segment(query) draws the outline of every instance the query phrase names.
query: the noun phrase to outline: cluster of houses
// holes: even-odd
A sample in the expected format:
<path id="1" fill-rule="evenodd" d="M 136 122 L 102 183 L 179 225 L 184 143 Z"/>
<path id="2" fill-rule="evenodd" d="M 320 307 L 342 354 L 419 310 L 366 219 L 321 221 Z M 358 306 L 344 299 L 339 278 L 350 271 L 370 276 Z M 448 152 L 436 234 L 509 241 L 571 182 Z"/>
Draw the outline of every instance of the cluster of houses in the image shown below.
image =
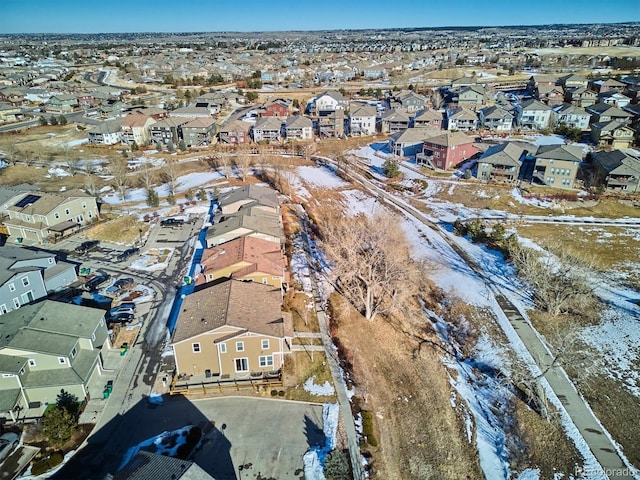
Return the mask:
<path id="1" fill-rule="evenodd" d="M 287 262 L 284 253 L 285 239 L 279 202 L 276 193 L 270 188 L 254 185 L 247 185 L 224 194 L 219 197 L 220 219 L 207 230 L 206 245 L 200 263 L 200 271 L 195 280 L 195 291 L 184 298 L 172 338 L 177 373 L 180 378 L 186 377 L 205 382 L 244 381 L 248 380 L 279 379 L 286 354 L 290 352 L 293 329 L 291 313 L 282 310 L 283 292 L 288 282 Z"/>

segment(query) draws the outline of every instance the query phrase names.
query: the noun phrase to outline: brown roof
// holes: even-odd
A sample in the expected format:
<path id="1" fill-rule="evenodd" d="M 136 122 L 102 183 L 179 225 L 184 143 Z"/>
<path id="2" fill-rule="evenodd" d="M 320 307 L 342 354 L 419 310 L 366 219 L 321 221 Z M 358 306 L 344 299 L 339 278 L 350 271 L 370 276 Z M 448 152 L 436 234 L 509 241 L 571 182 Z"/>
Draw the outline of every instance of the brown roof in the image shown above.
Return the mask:
<path id="1" fill-rule="evenodd" d="M 242 262 L 246 262 L 252 265 L 244 267 L 235 272 L 235 275 L 245 275 L 249 273 L 257 271 L 282 276 L 286 264 L 285 259 L 278 245 L 273 242 L 253 237 L 241 237 L 216 247 L 205 249 L 202 257 L 201 264 L 205 267 L 207 271 L 216 271 L 233 265 Z"/>
<path id="2" fill-rule="evenodd" d="M 143 127 L 146 123 L 149 117 L 141 113 L 137 112 L 134 112 L 127 115 L 123 120 L 121 126 L 128 127 Z"/>
<path id="3" fill-rule="evenodd" d="M 259 334 L 282 338 L 292 336 L 293 330 L 291 316 L 281 309 L 282 296 L 280 288 L 253 282 L 244 282 L 236 280 L 227 280 L 195 292 L 185 297 L 173 336 L 173 343 L 177 343 L 211 331 L 223 326 L 228 325 Z"/>
<path id="4" fill-rule="evenodd" d="M 448 147 L 462 145 L 472 143 L 474 142 L 474 138 L 467 135 L 461 132 L 447 132 L 447 133 L 430 138 L 426 139 L 425 143 Z"/>
<path id="5" fill-rule="evenodd" d="M 215 123 L 215 119 L 211 118 L 198 117 L 194 119 L 183 125 L 183 128 L 206 128 L 210 126 Z"/>

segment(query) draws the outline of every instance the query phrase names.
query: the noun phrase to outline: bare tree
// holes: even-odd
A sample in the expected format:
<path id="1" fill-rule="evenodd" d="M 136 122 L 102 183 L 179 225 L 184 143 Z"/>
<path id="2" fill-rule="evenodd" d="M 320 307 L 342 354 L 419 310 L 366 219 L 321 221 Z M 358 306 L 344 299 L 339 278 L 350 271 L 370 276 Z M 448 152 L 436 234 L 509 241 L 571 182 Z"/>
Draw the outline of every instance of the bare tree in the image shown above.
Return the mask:
<path id="1" fill-rule="evenodd" d="M 231 175 L 231 162 L 229 156 L 222 154 L 217 160 L 217 166 L 221 174 L 225 176 L 225 178 L 229 178 Z"/>
<path id="2" fill-rule="evenodd" d="M 72 175 L 74 175 L 79 172 L 82 171 L 83 163 L 76 155 L 72 153 L 70 148 L 67 146 L 63 146 L 63 157 Z"/>
<path id="3" fill-rule="evenodd" d="M 235 164 L 236 170 L 239 176 L 244 183 L 248 174 L 253 163 L 253 157 L 247 152 L 241 152 L 235 159 Z"/>
<path id="4" fill-rule="evenodd" d="M 539 308 L 555 316 L 565 313 L 573 312 L 585 314 L 594 308 L 596 302 L 593 287 L 588 280 L 593 267 L 588 263 L 569 254 L 565 248 L 550 249 L 548 254 L 542 254 L 538 251 L 524 247 L 514 249 L 511 253 L 513 262 L 519 275 L 530 285 L 534 301 Z"/>
<path id="5" fill-rule="evenodd" d="M 99 180 L 97 176 L 91 173 L 86 174 L 85 186 L 85 190 L 88 194 L 97 198 L 99 195 Z"/>
<path id="6" fill-rule="evenodd" d="M 169 188 L 170 196 L 175 196 L 177 186 L 177 182 L 179 175 L 178 161 L 173 159 L 167 160 L 162 172 L 163 180 L 168 184 Z"/>
<path id="7" fill-rule="evenodd" d="M 442 95 L 438 89 L 432 89 L 431 96 L 431 102 L 435 110 L 439 110 L 443 104 L 444 100 Z"/>
<path id="8" fill-rule="evenodd" d="M 334 263 L 331 273 L 337 287 L 349 302 L 362 313 L 367 320 L 374 320 L 376 316 L 393 310 L 404 303 L 405 299 L 417 292 L 418 288 L 419 267 L 409 258 L 407 241 L 395 217 L 383 210 L 378 210 L 371 219 L 361 214 L 352 218 L 345 217 L 341 212 L 333 211 L 321 221 L 322 245 Z"/>
<path id="9" fill-rule="evenodd" d="M 126 199 L 126 194 L 130 184 L 130 178 L 128 175 L 129 172 L 127 159 L 121 158 L 116 158 L 110 162 L 110 172 L 113 178 L 112 181 L 113 185 L 118 191 L 123 201 Z"/>

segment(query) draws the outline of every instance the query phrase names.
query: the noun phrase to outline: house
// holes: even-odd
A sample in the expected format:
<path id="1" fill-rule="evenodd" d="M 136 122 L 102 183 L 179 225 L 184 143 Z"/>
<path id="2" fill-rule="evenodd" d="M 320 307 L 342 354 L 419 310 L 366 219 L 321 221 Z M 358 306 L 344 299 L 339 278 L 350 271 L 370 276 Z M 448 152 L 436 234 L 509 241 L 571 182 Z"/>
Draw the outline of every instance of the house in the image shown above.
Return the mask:
<path id="1" fill-rule="evenodd" d="M 441 129 L 443 125 L 443 112 L 437 110 L 429 109 L 425 109 L 417 113 L 413 120 L 413 127 L 417 128 L 426 127 L 433 127 L 439 129 Z"/>
<path id="2" fill-rule="evenodd" d="M 257 119 L 255 124 L 252 129 L 253 135 L 253 139 L 255 142 L 268 141 L 279 141 L 281 138 L 282 123 L 283 123 L 282 119 L 278 117 L 262 117 Z"/>
<path id="3" fill-rule="evenodd" d="M 212 282 L 222 278 L 231 278 L 244 281 L 252 281 L 273 286 L 281 289 L 288 280 L 286 258 L 278 244 L 258 238 L 246 236 L 238 238 L 219 246 L 205 249 L 200 263 L 202 272 L 196 279 L 196 285 Z"/>
<path id="4" fill-rule="evenodd" d="M 321 116 L 328 115 L 328 114 L 337 110 L 345 110 L 348 106 L 348 100 L 340 92 L 334 91 L 326 91 L 314 99 L 314 110 L 316 115 Z"/>
<path id="5" fill-rule="evenodd" d="M 113 475 L 112 480 L 209 480 L 216 480 L 195 463 L 190 461 L 140 450 L 133 457 L 124 467 Z"/>
<path id="6" fill-rule="evenodd" d="M 561 87 L 555 86 L 539 86 L 537 90 L 537 99 L 543 103 L 552 107 L 557 105 L 561 105 L 564 101 L 565 96 L 564 91 Z"/>
<path id="7" fill-rule="evenodd" d="M 299 115 L 286 117 L 285 126 L 285 137 L 289 140 L 313 140 L 313 121 L 307 117 Z"/>
<path id="8" fill-rule="evenodd" d="M 596 172 L 597 183 L 604 186 L 608 191 L 616 191 L 628 193 L 636 193 L 640 192 L 640 156 L 631 154 L 631 151 L 614 150 L 612 151 L 598 151 L 590 154 L 592 164 Z"/>
<path id="9" fill-rule="evenodd" d="M 16 421 L 19 416 L 23 418 L 34 418 L 42 416 L 48 405 L 55 404 L 57 395 L 63 390 L 83 401 L 89 397 L 89 384 L 103 372 L 101 357 L 103 351 L 109 348 L 108 334 L 104 318 L 106 310 L 47 300 L 43 300 L 3 315 L 0 324 L 0 408 L 0 415 Z"/>
<path id="10" fill-rule="evenodd" d="M 151 139 L 150 127 L 157 122 L 153 117 L 137 112 L 130 113 L 122 120 L 120 134 L 122 144 L 131 145 L 134 143 L 140 146 L 146 145 Z"/>
<path id="11" fill-rule="evenodd" d="M 617 80 L 610 78 L 605 79 L 593 79 L 588 82 L 588 88 L 594 91 L 599 94 L 607 92 L 620 92 L 625 88 L 625 84 Z"/>
<path id="12" fill-rule="evenodd" d="M 384 113 L 381 119 L 381 133 L 388 133 L 392 134 L 409 128 L 410 122 L 410 118 L 407 113 L 397 110 L 391 110 Z"/>
<path id="13" fill-rule="evenodd" d="M 579 87 L 572 90 L 565 91 L 565 101 L 579 107 L 584 108 L 591 106 L 598 102 L 597 93 L 587 89 L 586 87 Z"/>
<path id="14" fill-rule="evenodd" d="M 513 129 L 514 116 L 508 111 L 498 106 L 491 106 L 478 110 L 478 122 L 481 127 L 488 130 L 498 132 L 509 132 Z"/>
<path id="15" fill-rule="evenodd" d="M 280 247 L 284 245 L 285 238 L 281 218 L 279 213 L 268 212 L 258 206 L 252 206 L 240 210 L 234 215 L 226 216 L 218 223 L 207 229 L 206 242 L 207 248 L 211 248 L 242 237 L 253 237 L 265 240 L 274 243 Z"/>
<path id="16" fill-rule="evenodd" d="M 0 103 L 0 123 L 10 123 L 18 121 L 22 119 L 24 115 L 23 110 L 19 107 L 12 105 L 8 103 Z"/>
<path id="17" fill-rule="evenodd" d="M 629 105 L 632 99 L 617 91 L 610 90 L 603 93 L 598 94 L 599 101 L 619 108 L 623 108 Z"/>
<path id="18" fill-rule="evenodd" d="M 542 74 L 540 75 L 532 75 L 529 79 L 526 86 L 527 91 L 529 95 L 533 98 L 538 98 L 539 87 L 552 87 L 557 85 L 559 79 L 554 75 L 550 75 Z"/>
<path id="19" fill-rule="evenodd" d="M 539 130 L 543 130 L 549 128 L 552 123 L 552 116 L 553 112 L 552 108 L 537 100 L 533 99 L 523 101 L 515 110 L 516 112 L 516 121 L 519 126 L 524 129 Z"/>
<path id="20" fill-rule="evenodd" d="M 403 109 L 408 113 L 413 113 L 423 109 L 427 106 L 428 98 L 424 96 L 411 91 L 399 97 L 398 96 L 398 101 Z"/>
<path id="21" fill-rule="evenodd" d="M 472 110 L 474 111 L 486 104 L 486 92 L 484 87 L 480 85 L 473 85 L 469 86 L 465 86 L 460 88 L 457 93 L 457 105 L 463 108 Z"/>
<path id="22" fill-rule="evenodd" d="M 540 145 L 535 154 L 535 161 L 532 175 L 534 180 L 536 180 L 547 186 L 556 188 L 571 189 L 574 185 L 579 165 L 584 157 L 584 153 L 581 147 L 565 145 Z"/>
<path id="23" fill-rule="evenodd" d="M 176 373 L 225 380 L 260 379 L 266 376 L 278 376 L 286 354 L 290 353 L 293 330 L 291 314 L 282 310 L 281 289 L 260 283 L 229 280 L 198 290 L 185 297 L 171 341 L 174 354 Z"/>
<path id="24" fill-rule="evenodd" d="M 75 265 L 62 261 L 58 261 L 54 253 L 14 246 L 0 246 L 0 315 L 4 314 L 45 297 L 51 292 L 58 291 L 68 286 L 77 280 Z"/>
<path id="25" fill-rule="evenodd" d="M 177 145 L 182 139 L 182 126 L 189 122 L 189 118 L 173 117 L 169 117 L 155 123 L 150 126 L 150 130 L 151 140 L 154 142 L 166 145 L 170 143 Z"/>
<path id="26" fill-rule="evenodd" d="M 600 102 L 586 108 L 585 110 L 591 114 L 591 123 L 605 123 L 613 120 L 617 120 L 623 123 L 628 123 L 632 117 L 631 114 L 615 106 L 610 105 L 606 103 Z"/>
<path id="27" fill-rule="evenodd" d="M 87 134 L 89 143 L 96 145 L 114 145 L 120 143 L 121 120 L 112 120 L 108 121 L 102 122 L 89 130 Z"/>
<path id="28" fill-rule="evenodd" d="M 455 107 L 455 108 L 447 110 L 446 114 L 447 116 L 447 130 L 452 131 L 470 131 L 477 130 L 478 124 L 478 117 L 476 113 L 463 107 Z"/>
<path id="29" fill-rule="evenodd" d="M 588 80 L 584 77 L 574 74 L 569 75 L 565 76 L 558 79 L 558 84 L 562 86 L 565 90 L 565 91 L 573 89 L 582 87 L 584 88 L 588 88 Z"/>
<path id="30" fill-rule="evenodd" d="M 478 150 L 473 144 L 474 138 L 460 132 L 447 132 L 425 140 L 422 153 L 416 156 L 417 163 L 425 164 L 434 168 L 442 170 L 448 170 L 477 154 Z"/>
<path id="31" fill-rule="evenodd" d="M 286 100 L 280 99 L 275 99 L 264 104 L 258 111 L 259 117 L 275 117 L 285 119 L 289 116 L 289 105 Z"/>
<path id="32" fill-rule="evenodd" d="M 90 223 L 99 218 L 99 213 L 95 197 L 76 191 L 53 193 L 34 191 L 29 191 L 12 198 L 12 204 L 7 207 L 9 217 L 3 221 L 9 235 L 21 242 L 34 242 L 43 243 L 57 240 L 81 227 Z"/>
<path id="33" fill-rule="evenodd" d="M 352 103 L 350 106 L 349 121 L 349 130 L 351 135 L 374 135 L 376 132 L 376 118 L 377 110 L 374 105 Z"/>
<path id="34" fill-rule="evenodd" d="M 239 120 L 233 120 L 226 123 L 219 130 L 218 136 L 220 143 L 225 144 L 238 145 L 245 144 L 250 142 L 250 135 L 249 133 L 252 127 L 250 123 Z"/>
<path id="35" fill-rule="evenodd" d="M 169 117 L 169 113 L 165 109 L 153 107 L 147 107 L 135 106 L 128 109 L 127 113 L 136 113 L 150 117 L 155 121 L 159 121 Z"/>
<path id="36" fill-rule="evenodd" d="M 591 140 L 597 144 L 598 148 L 611 148 L 615 149 L 628 148 L 633 145 L 635 131 L 624 122 L 617 120 L 611 120 L 607 122 L 596 122 L 591 125 Z"/>
<path id="37" fill-rule="evenodd" d="M 425 139 L 436 136 L 441 133 L 441 131 L 432 127 L 421 127 L 417 128 L 409 128 L 390 135 L 388 139 L 390 150 L 394 155 L 405 157 L 410 157 L 422 152 Z"/>
<path id="38" fill-rule="evenodd" d="M 78 108 L 78 100 L 76 95 L 68 94 L 66 95 L 55 95 L 50 98 L 46 103 L 46 111 L 49 113 L 54 113 L 59 114 L 68 113 L 72 112 Z"/>
<path id="39" fill-rule="evenodd" d="M 318 136 L 322 138 L 339 137 L 343 137 L 344 135 L 345 114 L 343 109 L 339 109 L 318 118 Z"/>
<path id="40" fill-rule="evenodd" d="M 253 184 L 250 184 L 245 186 L 234 189 L 219 196 L 218 203 L 223 215 L 228 215 L 238 212 L 241 208 L 256 205 L 265 207 L 266 211 L 277 213 L 279 212 L 279 201 L 276 192 L 270 188 Z"/>
<path id="41" fill-rule="evenodd" d="M 570 103 L 565 103 L 560 106 L 554 108 L 555 115 L 555 119 L 554 123 L 556 127 L 563 124 L 569 127 L 576 128 L 585 131 L 589 129 L 589 124 L 591 115 L 583 109 Z"/>
<path id="42" fill-rule="evenodd" d="M 217 126 L 213 118 L 196 118 L 191 120 L 190 120 L 180 126 L 183 141 L 187 147 L 208 145 L 215 143 Z"/>
<path id="43" fill-rule="evenodd" d="M 482 154 L 478 160 L 477 167 L 477 178 L 483 180 L 509 183 L 513 183 L 518 180 L 523 159 L 528 155 L 528 151 L 523 147 L 511 142 L 491 146 Z"/>

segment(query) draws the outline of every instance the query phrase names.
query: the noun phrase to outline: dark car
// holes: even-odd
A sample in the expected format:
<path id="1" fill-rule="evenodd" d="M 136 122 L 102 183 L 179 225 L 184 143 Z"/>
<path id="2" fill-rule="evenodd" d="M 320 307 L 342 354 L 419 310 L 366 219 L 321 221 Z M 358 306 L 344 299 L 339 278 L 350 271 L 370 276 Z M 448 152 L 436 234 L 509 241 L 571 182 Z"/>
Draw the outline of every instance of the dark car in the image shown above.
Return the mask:
<path id="1" fill-rule="evenodd" d="M 161 220 L 160 225 L 163 226 L 180 226 L 184 224 L 184 220 L 183 219 L 175 218 L 170 218 L 172 217 Z"/>
<path id="2" fill-rule="evenodd" d="M 140 249 L 138 248 L 129 248 L 117 255 L 116 260 L 119 262 L 127 260 L 129 258 L 134 255 L 138 254 Z"/>
<path id="3" fill-rule="evenodd" d="M 99 273 L 87 281 L 84 286 L 85 290 L 90 291 L 88 292 L 93 292 L 97 290 L 99 286 L 107 282 L 110 277 L 109 275 L 103 273 Z"/>
<path id="4" fill-rule="evenodd" d="M 127 290 L 131 288 L 135 285 L 135 281 L 131 278 L 123 278 L 117 280 L 110 286 L 106 289 L 106 294 L 116 294 L 122 292 L 123 290 Z"/>
<path id="5" fill-rule="evenodd" d="M 131 323 L 135 318 L 135 314 L 127 312 L 121 312 L 114 315 L 109 315 L 106 319 L 107 323 Z"/>
<path id="6" fill-rule="evenodd" d="M 96 240 L 88 240 L 90 241 L 85 241 L 81 243 L 78 247 L 75 248 L 75 252 L 84 254 L 85 253 L 92 251 L 98 248 L 100 244 L 100 241 Z"/>

